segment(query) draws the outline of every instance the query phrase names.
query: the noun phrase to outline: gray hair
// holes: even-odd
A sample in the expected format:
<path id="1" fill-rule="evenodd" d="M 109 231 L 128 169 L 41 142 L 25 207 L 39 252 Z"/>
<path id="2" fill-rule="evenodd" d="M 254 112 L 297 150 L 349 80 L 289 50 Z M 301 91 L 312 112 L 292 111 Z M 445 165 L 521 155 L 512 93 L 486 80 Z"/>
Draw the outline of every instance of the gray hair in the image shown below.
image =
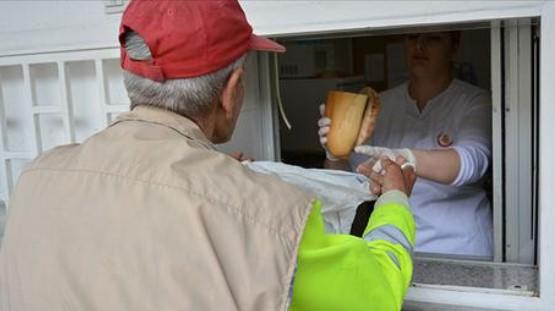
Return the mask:
<path id="1" fill-rule="evenodd" d="M 193 78 L 177 79 L 170 79 L 162 83 L 145 78 L 124 70 L 124 84 L 131 102 L 131 109 L 140 105 L 144 105 L 157 107 L 175 112 L 181 115 L 190 117 L 203 115 L 209 111 L 211 106 L 217 99 L 220 95 L 230 74 L 236 69 L 242 66 L 246 58 L 245 54 L 226 67 L 212 73 Z M 133 31 L 129 31 L 125 36 L 125 47 L 129 57 L 135 60 L 148 60 L 152 58 L 150 51 L 143 38 Z"/>

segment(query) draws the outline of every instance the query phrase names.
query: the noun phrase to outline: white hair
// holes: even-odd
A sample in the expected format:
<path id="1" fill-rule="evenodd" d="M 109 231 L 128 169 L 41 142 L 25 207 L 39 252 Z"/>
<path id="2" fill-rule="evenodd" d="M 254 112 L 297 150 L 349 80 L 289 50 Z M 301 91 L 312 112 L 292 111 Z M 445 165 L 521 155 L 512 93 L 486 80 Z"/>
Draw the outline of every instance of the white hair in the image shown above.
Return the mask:
<path id="1" fill-rule="evenodd" d="M 226 67 L 212 73 L 193 78 L 177 79 L 169 79 L 162 83 L 145 78 L 124 70 L 124 84 L 131 102 L 131 109 L 140 105 L 153 106 L 172 111 L 184 116 L 194 117 L 203 115 L 210 110 L 211 105 L 216 102 L 231 73 L 236 69 L 242 66 L 246 58 L 245 54 Z M 129 57 L 135 60 L 147 60 L 152 58 L 150 51 L 143 38 L 133 31 L 129 31 L 125 36 L 125 48 Z"/>

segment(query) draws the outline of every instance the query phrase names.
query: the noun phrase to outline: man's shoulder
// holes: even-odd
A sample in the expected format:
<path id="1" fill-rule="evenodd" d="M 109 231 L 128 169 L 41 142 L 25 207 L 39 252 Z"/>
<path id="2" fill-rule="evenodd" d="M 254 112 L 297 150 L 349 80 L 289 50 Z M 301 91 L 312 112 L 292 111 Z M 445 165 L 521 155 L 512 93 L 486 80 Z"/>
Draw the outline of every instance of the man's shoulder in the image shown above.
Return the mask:
<path id="1" fill-rule="evenodd" d="M 137 135 L 126 135 L 122 137 L 110 133 L 110 128 L 91 137 L 81 144 L 64 145 L 45 152 L 30 163 L 25 170 L 40 170 L 43 174 L 53 170 L 62 173 L 80 174 L 85 178 L 90 175 L 102 175 L 106 178 L 115 178 L 154 187 L 165 186 L 185 193 L 194 193 L 220 203 L 233 201 L 238 204 L 288 204 L 293 206 L 310 199 L 309 195 L 276 177 L 264 174 L 256 173 L 233 158 L 219 151 L 207 148 L 178 135 L 162 139 L 147 137 L 136 138 Z"/>
<path id="2" fill-rule="evenodd" d="M 175 167 L 175 174 L 176 178 L 171 181 L 173 185 L 181 187 L 185 199 L 190 199 L 193 193 L 197 202 L 207 203 L 219 210 L 234 210 L 235 214 L 260 224 L 267 224 L 277 231 L 282 230 L 276 228 L 291 228 L 292 223 L 296 227 L 301 226 L 302 220 L 309 213 L 312 196 L 274 176 L 255 172 L 236 160 L 225 154 L 215 151 L 210 151 L 202 161 L 189 163 L 182 168 Z"/>
<path id="3" fill-rule="evenodd" d="M 210 200 L 244 206 L 279 206 L 280 209 L 287 210 L 286 206 L 292 208 L 308 204 L 311 199 L 310 195 L 274 176 L 255 172 L 240 162 L 226 154 L 216 150 L 192 149 L 183 153 L 184 158 L 180 160 L 176 159 L 171 162 L 161 165 L 163 172 L 153 172 L 157 178 L 161 178 L 164 182 L 183 189 L 186 193 L 192 191 Z"/>
<path id="4" fill-rule="evenodd" d="M 72 153 L 78 148 L 79 148 L 80 144 L 76 143 L 71 143 L 73 144 L 60 145 L 46 151 L 40 154 L 25 166 L 23 172 L 34 169 L 60 169 L 67 166 L 73 162 L 69 159 L 72 157 Z"/>
<path id="5" fill-rule="evenodd" d="M 246 165 L 237 162 L 233 167 L 230 173 L 232 178 L 241 181 L 233 185 L 239 188 L 244 188 L 246 184 L 253 187 L 253 191 L 257 191 L 260 196 L 264 195 L 271 199 L 279 200 L 281 202 L 285 202 L 289 201 L 296 202 L 299 200 L 312 200 L 312 195 L 305 192 L 299 188 L 291 184 L 286 182 L 272 174 L 261 173 L 250 168 Z"/>

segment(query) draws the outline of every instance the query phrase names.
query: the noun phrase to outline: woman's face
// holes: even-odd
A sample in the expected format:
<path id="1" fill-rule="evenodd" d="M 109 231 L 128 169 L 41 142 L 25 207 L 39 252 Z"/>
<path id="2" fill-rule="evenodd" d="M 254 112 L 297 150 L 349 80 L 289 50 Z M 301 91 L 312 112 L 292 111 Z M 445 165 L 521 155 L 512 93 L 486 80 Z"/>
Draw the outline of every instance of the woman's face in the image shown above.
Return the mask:
<path id="1" fill-rule="evenodd" d="M 452 38 L 451 34 L 447 32 L 434 32 L 436 33 L 413 34 L 407 35 L 405 42 L 407 53 L 407 59 L 410 75 L 422 78 L 448 74 L 451 62 L 456 52 L 456 45 Z"/>

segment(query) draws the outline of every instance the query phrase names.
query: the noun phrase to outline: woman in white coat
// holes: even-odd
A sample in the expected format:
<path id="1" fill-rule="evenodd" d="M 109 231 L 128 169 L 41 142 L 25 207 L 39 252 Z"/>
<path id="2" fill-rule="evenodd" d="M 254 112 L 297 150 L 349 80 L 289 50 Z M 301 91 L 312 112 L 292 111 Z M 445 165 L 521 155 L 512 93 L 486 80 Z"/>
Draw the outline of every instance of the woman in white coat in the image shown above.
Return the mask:
<path id="1" fill-rule="evenodd" d="M 418 178 L 410 200 L 417 224 L 417 239 L 416 248 L 417 252 L 450 254 L 486 258 L 493 256 L 492 235 L 492 223 L 490 203 L 482 186 L 483 178 L 488 168 L 491 155 L 491 109 L 489 92 L 452 78 L 451 63 L 458 47 L 459 32 L 441 32 L 409 35 L 406 39 L 407 58 L 410 81 L 380 94 L 382 107 L 372 138 L 346 161 L 337 159 L 328 152 L 325 167 L 330 168 L 364 171 L 371 171 L 373 163 L 381 156 L 387 155 L 391 158 L 401 155 L 415 166 Z M 318 121 L 320 140 L 325 149 L 331 119 L 323 118 Z"/>

